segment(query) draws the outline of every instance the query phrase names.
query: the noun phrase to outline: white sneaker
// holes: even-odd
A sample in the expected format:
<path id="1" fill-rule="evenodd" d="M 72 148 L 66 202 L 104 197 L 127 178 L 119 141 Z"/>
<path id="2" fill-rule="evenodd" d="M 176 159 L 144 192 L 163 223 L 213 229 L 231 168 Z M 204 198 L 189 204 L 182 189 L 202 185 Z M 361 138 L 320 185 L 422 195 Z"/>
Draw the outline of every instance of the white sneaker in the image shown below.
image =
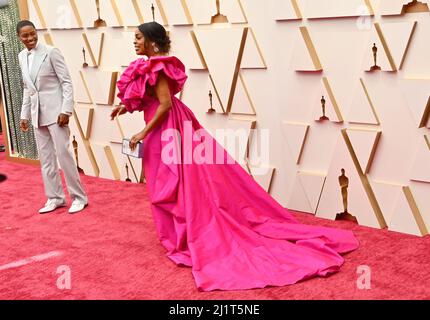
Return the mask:
<path id="1" fill-rule="evenodd" d="M 66 205 L 65 202 L 60 202 L 60 200 L 52 199 L 48 199 L 48 200 L 42 209 L 39 210 L 39 213 L 42 214 L 48 213 L 53 211 L 60 207 L 64 207 Z"/>
<path id="2" fill-rule="evenodd" d="M 78 200 L 74 200 L 68 212 L 71 214 L 77 213 L 83 210 L 88 204 L 89 203 L 82 202 Z"/>

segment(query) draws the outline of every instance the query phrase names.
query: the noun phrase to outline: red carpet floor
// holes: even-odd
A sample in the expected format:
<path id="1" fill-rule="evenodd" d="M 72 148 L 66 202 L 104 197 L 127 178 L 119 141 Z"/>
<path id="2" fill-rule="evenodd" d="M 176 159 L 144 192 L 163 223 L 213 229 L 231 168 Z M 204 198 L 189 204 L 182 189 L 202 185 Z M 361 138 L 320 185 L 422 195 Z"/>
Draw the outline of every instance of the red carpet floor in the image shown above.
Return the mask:
<path id="1" fill-rule="evenodd" d="M 145 186 L 82 176 L 91 203 L 84 212 L 76 215 L 68 215 L 66 207 L 48 215 L 40 215 L 36 212 L 45 201 L 39 168 L 5 162 L 3 152 L 0 156 L 0 173 L 8 175 L 8 179 L 0 184 L 0 299 L 179 299 L 255 299 L 259 300 L 276 299 L 430 299 L 430 237 L 422 238 L 356 226 L 350 222 L 335 222 L 318 219 L 306 214 L 297 213 L 297 217 L 305 223 L 352 229 L 362 245 L 357 251 L 346 255 L 346 262 L 340 272 L 327 278 L 316 278 L 291 286 L 242 291 L 201 293 L 197 291 L 190 269 L 175 266 L 167 257 L 156 236 L 152 220 Z M 361 290 L 357 288 L 357 269 L 361 264 L 371 267 L 371 290 Z M 57 286 L 57 279 L 62 275 L 56 272 L 60 266 L 67 266 L 71 272 L 71 290 L 60 290 Z M 37 261 L 34 257 L 57 251 L 56 256 Z"/>

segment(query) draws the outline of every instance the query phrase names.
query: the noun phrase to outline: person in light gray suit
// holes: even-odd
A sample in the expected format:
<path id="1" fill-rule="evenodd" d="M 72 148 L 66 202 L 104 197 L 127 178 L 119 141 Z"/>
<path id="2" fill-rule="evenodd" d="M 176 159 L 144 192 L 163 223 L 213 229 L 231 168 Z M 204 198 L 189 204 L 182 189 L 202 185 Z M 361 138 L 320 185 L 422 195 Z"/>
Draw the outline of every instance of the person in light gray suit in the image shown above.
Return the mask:
<path id="1" fill-rule="evenodd" d="M 19 61 L 22 72 L 24 89 L 20 126 L 22 131 L 28 131 L 31 119 L 35 132 L 46 195 L 48 199 L 44 207 L 38 212 L 44 214 L 66 205 L 66 201 L 58 166 L 58 161 L 64 173 L 69 193 L 73 201 L 68 213 L 76 213 L 83 210 L 88 205 L 88 198 L 82 186 L 76 164 L 73 157 L 70 146 L 70 130 L 68 126 L 69 118 L 72 114 L 74 105 L 72 81 L 63 56 L 58 49 L 38 42 L 37 32 L 33 23 L 27 20 L 18 22 L 17 32 L 20 39 L 26 48 L 19 55 Z"/>

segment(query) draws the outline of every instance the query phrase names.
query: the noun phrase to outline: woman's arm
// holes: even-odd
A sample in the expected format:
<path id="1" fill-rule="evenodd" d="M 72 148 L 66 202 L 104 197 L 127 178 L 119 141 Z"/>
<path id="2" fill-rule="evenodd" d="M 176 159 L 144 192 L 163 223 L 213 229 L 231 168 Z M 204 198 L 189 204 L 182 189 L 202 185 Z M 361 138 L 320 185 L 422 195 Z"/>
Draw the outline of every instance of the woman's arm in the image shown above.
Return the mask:
<path id="1" fill-rule="evenodd" d="M 162 123 L 168 114 L 172 106 L 172 101 L 169 87 L 168 82 L 164 74 L 160 73 L 158 76 L 157 82 L 154 89 L 157 98 L 160 103 L 153 118 L 149 121 L 144 129 L 140 132 L 132 137 L 130 141 L 130 148 L 133 150 L 136 146 L 138 142 L 142 140 L 155 128 Z"/>
<path id="2" fill-rule="evenodd" d="M 126 106 L 120 105 L 116 107 L 112 110 L 111 116 L 110 114 L 111 118 L 112 122 L 113 121 L 117 115 L 118 116 L 119 116 L 126 113 L 127 111 L 125 107 Z"/>

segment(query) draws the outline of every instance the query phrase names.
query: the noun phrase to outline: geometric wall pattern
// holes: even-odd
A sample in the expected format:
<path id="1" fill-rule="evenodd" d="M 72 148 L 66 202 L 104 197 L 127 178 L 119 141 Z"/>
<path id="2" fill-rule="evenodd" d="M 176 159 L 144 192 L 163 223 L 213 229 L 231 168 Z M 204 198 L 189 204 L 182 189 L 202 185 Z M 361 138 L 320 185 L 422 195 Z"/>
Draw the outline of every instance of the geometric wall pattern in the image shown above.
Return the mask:
<path id="1" fill-rule="evenodd" d="M 426 48 L 430 34 L 430 16 L 419 13 L 428 11 L 428 1 L 386 0 L 272 0 L 263 1 L 220 0 L 220 14 L 225 15 L 229 23 L 210 23 L 217 10 L 216 0 L 170 0 L 144 1 L 100 0 L 100 16 L 108 23 L 106 27 L 94 28 L 93 23 L 97 16 L 96 2 L 79 0 L 28 0 L 29 14 L 40 30 L 42 40 L 51 42 L 63 52 L 72 74 L 77 105 L 70 127 L 78 145 L 79 165 L 87 174 L 113 179 L 142 181 L 141 162 L 122 156 L 120 145 L 122 137 L 128 137 L 144 126 L 143 115 L 123 115 L 111 123 L 109 114 L 115 102 L 115 83 L 123 69 L 135 57 L 132 43 L 134 27 L 141 22 L 155 20 L 167 26 L 173 41 L 172 54 L 178 56 L 188 68 L 189 80 L 180 96 L 193 110 L 203 125 L 210 130 L 221 128 L 242 128 L 249 134 L 252 129 L 270 129 L 270 161 L 255 167 L 246 161 L 254 157 L 252 147 L 237 156 L 251 175 L 282 204 L 292 209 L 312 213 L 324 218 L 335 219 L 346 209 L 361 225 L 424 236 L 430 228 L 430 207 L 428 197 L 430 190 L 430 62 Z M 375 59 L 374 43 L 377 49 L 376 62 L 381 70 L 371 70 Z M 209 90 L 212 94 L 212 106 L 215 112 L 210 113 Z M 89 67 L 83 67 L 83 48 Z M 262 168 L 267 168 L 264 175 L 255 175 Z M 324 107 L 328 119 L 321 119 Z"/>

